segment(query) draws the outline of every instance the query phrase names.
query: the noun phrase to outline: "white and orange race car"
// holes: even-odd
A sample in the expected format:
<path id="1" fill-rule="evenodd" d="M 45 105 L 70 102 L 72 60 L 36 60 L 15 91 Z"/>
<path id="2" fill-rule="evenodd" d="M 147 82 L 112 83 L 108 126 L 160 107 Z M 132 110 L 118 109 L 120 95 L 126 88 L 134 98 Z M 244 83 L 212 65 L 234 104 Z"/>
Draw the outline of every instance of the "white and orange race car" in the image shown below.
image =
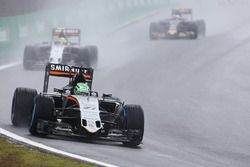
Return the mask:
<path id="1" fill-rule="evenodd" d="M 144 131 L 144 113 L 142 107 L 139 105 L 130 105 L 126 104 L 118 98 L 114 97 L 110 94 L 105 94 L 101 97 L 98 96 L 98 93 L 92 90 L 93 68 L 71 66 L 59 64 L 48 64 L 46 67 L 43 92 L 38 95 L 37 90 L 28 88 L 16 88 L 13 98 L 12 105 L 11 118 L 13 126 L 29 126 L 29 130 L 32 135 L 38 135 L 42 136 L 53 135 L 58 135 L 75 136 L 92 139 L 103 139 L 121 142 L 128 146 L 136 146 L 142 143 Z M 54 93 L 49 93 L 48 90 L 49 80 L 50 76 L 63 77 L 69 78 L 69 83 L 64 87 L 60 89 L 54 89 Z M 83 82 L 89 86 L 89 92 L 77 92 L 72 89 L 77 85 Z"/>
<path id="2" fill-rule="evenodd" d="M 44 69 L 47 63 L 63 64 L 67 64 L 81 66 L 96 66 L 98 54 L 97 46 L 88 45 L 86 46 L 80 46 L 80 39 L 81 35 L 80 33 L 80 29 L 70 28 L 54 28 L 52 31 L 52 38 L 51 42 L 46 42 L 30 45 L 25 46 L 23 60 L 23 66 L 25 70 L 30 70 L 40 68 Z"/>

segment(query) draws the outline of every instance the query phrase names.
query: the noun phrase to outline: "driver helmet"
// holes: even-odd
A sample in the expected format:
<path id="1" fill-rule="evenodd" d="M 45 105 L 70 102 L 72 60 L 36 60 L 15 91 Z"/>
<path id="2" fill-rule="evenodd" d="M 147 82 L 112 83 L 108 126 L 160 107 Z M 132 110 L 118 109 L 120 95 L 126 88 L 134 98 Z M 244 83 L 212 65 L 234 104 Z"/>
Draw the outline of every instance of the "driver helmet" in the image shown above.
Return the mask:
<path id="1" fill-rule="evenodd" d="M 67 44 L 67 40 L 63 37 L 60 37 L 58 40 L 59 43 L 62 44 Z"/>
<path id="2" fill-rule="evenodd" d="M 89 87 L 87 83 L 85 83 L 79 82 L 81 83 L 77 83 L 77 84 L 74 88 L 74 94 L 77 95 L 86 95 L 90 93 L 90 91 Z"/>
<path id="3" fill-rule="evenodd" d="M 58 42 L 61 44 L 67 44 L 67 40 L 65 34 L 63 30 L 62 29 L 58 37 Z"/>

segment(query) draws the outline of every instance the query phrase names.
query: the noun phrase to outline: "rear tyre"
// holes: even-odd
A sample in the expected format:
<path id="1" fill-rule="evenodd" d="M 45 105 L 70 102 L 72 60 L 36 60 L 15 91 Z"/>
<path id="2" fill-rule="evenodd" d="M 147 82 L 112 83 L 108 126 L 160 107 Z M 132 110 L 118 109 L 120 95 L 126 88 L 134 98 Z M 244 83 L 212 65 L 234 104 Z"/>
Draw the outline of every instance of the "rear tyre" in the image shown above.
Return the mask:
<path id="1" fill-rule="evenodd" d="M 193 32 L 193 36 L 192 34 L 190 38 L 193 39 L 197 39 L 198 37 L 198 32 L 199 34 L 198 30 L 198 26 L 195 24 L 191 24 L 190 29 L 191 32 Z"/>
<path id="2" fill-rule="evenodd" d="M 126 131 L 127 129 L 129 133 L 134 131 L 138 131 L 138 133 L 131 133 L 131 135 L 129 137 L 129 141 L 127 142 L 123 142 L 124 145 L 134 147 L 139 145 L 143 139 L 144 129 L 144 113 L 142 107 L 139 105 L 125 105 L 124 108 L 124 128 Z"/>
<path id="3" fill-rule="evenodd" d="M 15 126 L 28 126 L 31 119 L 31 115 L 33 106 L 33 102 L 34 98 L 37 94 L 37 92 L 35 89 L 23 88 L 16 88 L 12 101 L 11 118 L 12 124 Z"/>
<path id="4" fill-rule="evenodd" d="M 90 60 L 89 58 L 90 62 L 90 66 L 93 67 L 97 67 L 98 57 L 98 50 L 97 46 L 87 46 L 89 53 L 90 57 L 89 55 Z"/>
<path id="5" fill-rule="evenodd" d="M 29 130 L 32 135 L 41 135 L 45 136 L 49 134 L 50 132 L 50 128 L 49 130 L 48 126 L 43 126 L 42 128 L 38 128 L 38 126 L 39 120 L 50 121 L 55 121 L 56 119 L 54 115 L 54 101 L 52 97 L 47 96 L 39 94 L 39 95 L 36 96 L 34 100 L 34 106 L 32 114 L 32 118 L 30 124 L 30 128 Z"/>
<path id="6" fill-rule="evenodd" d="M 149 32 L 149 33 L 150 40 L 155 40 L 158 38 L 153 34 L 156 32 L 158 32 L 158 24 L 156 23 L 150 23 Z"/>
<path id="7" fill-rule="evenodd" d="M 69 64 L 72 58 L 73 57 L 69 54 L 64 54 L 62 55 L 62 59 L 61 63 L 66 65 Z"/>
<path id="8" fill-rule="evenodd" d="M 80 66 L 85 66 L 89 67 L 90 65 L 90 56 L 91 56 L 89 51 L 87 47 L 82 47 L 84 48 L 79 48 L 79 50 L 77 56 L 76 55 L 74 62 L 75 60 L 75 65 Z"/>
<path id="9" fill-rule="evenodd" d="M 196 22 L 198 29 L 198 34 L 204 36 L 206 35 L 206 24 L 204 20 L 197 20 Z"/>
<path id="10" fill-rule="evenodd" d="M 26 46 L 25 45 L 23 60 L 23 68 L 26 70 L 31 70 L 34 68 L 34 64 L 33 66 L 35 60 L 36 52 L 35 47 L 33 46 L 28 46 L 30 45 Z"/>

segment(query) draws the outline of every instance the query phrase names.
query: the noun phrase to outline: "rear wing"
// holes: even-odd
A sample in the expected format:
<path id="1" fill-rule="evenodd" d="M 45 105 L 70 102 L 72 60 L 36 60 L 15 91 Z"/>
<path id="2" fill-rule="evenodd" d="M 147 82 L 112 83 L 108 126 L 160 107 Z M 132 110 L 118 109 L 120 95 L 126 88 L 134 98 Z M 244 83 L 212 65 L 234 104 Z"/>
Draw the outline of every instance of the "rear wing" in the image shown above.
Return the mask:
<path id="1" fill-rule="evenodd" d="M 43 90 L 43 91 L 45 94 L 48 90 L 49 80 L 50 76 L 60 77 L 73 78 L 73 76 L 77 73 L 82 72 L 85 78 L 86 82 L 90 88 L 90 89 L 92 88 L 93 74 L 94 70 L 90 67 L 83 67 L 71 66 L 59 64 L 54 64 L 48 63 L 45 69 L 44 85 Z"/>
<path id="2" fill-rule="evenodd" d="M 179 15 L 188 14 L 192 14 L 192 9 L 186 8 L 181 8 L 177 9 L 172 9 L 172 15 Z"/>
<path id="3" fill-rule="evenodd" d="M 58 36 L 62 33 L 64 33 L 66 37 L 67 36 L 80 36 L 80 29 L 72 28 L 53 28 L 52 32 L 52 36 Z"/>

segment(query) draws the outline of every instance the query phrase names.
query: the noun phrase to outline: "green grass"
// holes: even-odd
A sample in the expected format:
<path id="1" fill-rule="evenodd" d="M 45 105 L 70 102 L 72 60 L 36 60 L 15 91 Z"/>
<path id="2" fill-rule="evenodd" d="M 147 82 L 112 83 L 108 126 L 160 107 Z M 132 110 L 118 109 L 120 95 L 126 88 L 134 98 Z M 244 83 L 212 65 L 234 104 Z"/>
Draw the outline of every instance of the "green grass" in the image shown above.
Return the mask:
<path id="1" fill-rule="evenodd" d="M 90 165 L 75 161 L 71 159 L 58 156 L 29 149 L 21 145 L 15 144 L 12 143 L 3 138 L 0 138 L 0 166 L 5 167 L 91 167 L 91 165 Z"/>

